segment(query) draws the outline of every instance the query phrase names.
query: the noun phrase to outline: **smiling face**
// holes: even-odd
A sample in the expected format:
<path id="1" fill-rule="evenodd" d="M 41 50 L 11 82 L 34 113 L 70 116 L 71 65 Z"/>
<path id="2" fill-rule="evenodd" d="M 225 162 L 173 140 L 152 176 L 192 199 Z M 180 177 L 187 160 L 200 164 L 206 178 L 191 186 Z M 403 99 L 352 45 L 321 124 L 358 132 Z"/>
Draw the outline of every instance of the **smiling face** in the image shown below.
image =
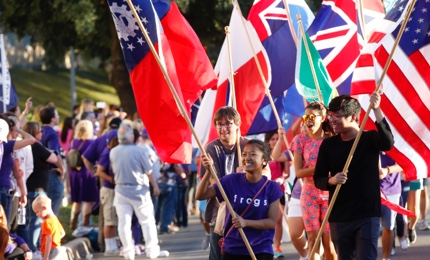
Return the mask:
<path id="1" fill-rule="evenodd" d="M 236 134 L 239 127 L 239 126 L 235 124 L 233 120 L 229 120 L 228 118 L 223 118 L 215 122 L 215 126 L 217 130 L 218 135 L 222 143 L 226 145 L 234 145 L 236 141 Z"/>
<path id="2" fill-rule="evenodd" d="M 251 145 L 246 144 L 242 152 L 242 164 L 243 166 L 245 171 L 249 173 L 257 173 L 262 171 L 264 159 L 263 158 L 263 151 L 255 144 L 249 144 Z"/>
<path id="3" fill-rule="evenodd" d="M 332 127 L 334 132 L 337 134 L 345 132 L 348 127 L 349 127 L 351 120 L 353 121 L 351 122 L 355 122 L 355 119 L 352 119 L 351 116 L 347 116 L 347 115 L 344 111 L 340 110 L 341 111 L 333 112 L 329 112 L 328 117 L 330 123 Z M 354 114 L 352 117 L 355 117 Z"/>

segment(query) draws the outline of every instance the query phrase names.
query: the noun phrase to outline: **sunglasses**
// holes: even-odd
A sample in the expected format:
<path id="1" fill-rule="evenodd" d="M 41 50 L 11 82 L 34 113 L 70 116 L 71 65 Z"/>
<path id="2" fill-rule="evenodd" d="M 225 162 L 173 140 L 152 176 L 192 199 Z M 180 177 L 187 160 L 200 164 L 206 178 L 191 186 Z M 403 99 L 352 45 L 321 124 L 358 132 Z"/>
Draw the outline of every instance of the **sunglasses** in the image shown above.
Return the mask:
<path id="1" fill-rule="evenodd" d="M 311 114 L 307 115 L 306 114 L 302 116 L 302 120 L 305 121 L 309 120 L 314 121 L 315 121 L 316 117 L 320 116 L 322 115 L 319 115 Z"/>

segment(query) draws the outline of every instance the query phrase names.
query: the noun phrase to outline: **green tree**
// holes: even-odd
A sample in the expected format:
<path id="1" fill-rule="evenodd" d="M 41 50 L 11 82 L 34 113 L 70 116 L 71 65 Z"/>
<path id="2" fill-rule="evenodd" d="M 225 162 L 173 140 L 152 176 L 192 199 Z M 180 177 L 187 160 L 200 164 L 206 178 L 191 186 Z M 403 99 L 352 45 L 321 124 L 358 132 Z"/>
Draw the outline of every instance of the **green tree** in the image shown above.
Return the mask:
<path id="1" fill-rule="evenodd" d="M 104 68 L 106 64 L 110 62 L 109 79 L 116 90 L 123 108 L 129 115 L 133 115 L 136 110 L 135 101 L 130 82 L 128 72 L 125 65 L 117 35 L 106 0 L 1 0 L 0 5 L 0 25 L 4 30 L 13 32 L 21 36 L 30 35 L 33 43 L 40 43 L 46 51 L 45 61 L 48 66 L 54 67 L 62 61 L 66 52 L 72 47 L 85 57 L 90 58 L 98 57 L 101 61 L 100 67 Z M 201 40 L 202 44 L 207 47 L 209 58 L 215 63 L 225 37 L 224 28 L 229 22 L 232 9 L 231 0 L 175 0 L 186 18 L 194 29 Z M 246 17 L 254 0 L 239 0 L 243 15 Z M 306 0 L 315 12 L 322 0 Z"/>

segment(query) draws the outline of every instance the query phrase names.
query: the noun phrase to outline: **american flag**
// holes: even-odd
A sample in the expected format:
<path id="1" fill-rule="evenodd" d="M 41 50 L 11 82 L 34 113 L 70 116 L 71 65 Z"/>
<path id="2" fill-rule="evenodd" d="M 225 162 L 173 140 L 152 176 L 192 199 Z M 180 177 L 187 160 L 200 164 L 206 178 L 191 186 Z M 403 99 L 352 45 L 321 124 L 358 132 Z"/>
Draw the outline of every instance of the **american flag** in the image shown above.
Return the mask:
<path id="1" fill-rule="evenodd" d="M 339 94 L 348 94 L 350 91 L 350 85 L 357 58 L 364 43 L 360 27 L 359 14 L 357 4 L 360 1 L 346 0 L 325 0 L 315 18 L 313 23 L 307 32 L 320 54 L 334 84 Z M 380 0 L 368 0 L 364 2 L 364 18 L 366 25 L 371 22 L 372 18 L 377 17 L 384 13 L 383 6 Z"/>
<path id="2" fill-rule="evenodd" d="M 430 0 L 417 0 L 395 53 L 386 75 L 382 83 L 382 89 L 384 93 L 382 97 L 381 107 L 390 125 L 395 138 L 395 146 L 388 154 L 403 168 L 408 180 L 427 177 L 430 169 L 430 84 Z M 357 68 L 354 73 L 351 94 L 357 95 L 363 107 L 368 107 L 369 101 L 368 94 L 374 91 L 376 87 L 376 82 L 381 74 L 392 49 L 407 10 L 412 1 L 399 0 L 392 8 L 375 32 L 371 36 L 357 63 Z"/>

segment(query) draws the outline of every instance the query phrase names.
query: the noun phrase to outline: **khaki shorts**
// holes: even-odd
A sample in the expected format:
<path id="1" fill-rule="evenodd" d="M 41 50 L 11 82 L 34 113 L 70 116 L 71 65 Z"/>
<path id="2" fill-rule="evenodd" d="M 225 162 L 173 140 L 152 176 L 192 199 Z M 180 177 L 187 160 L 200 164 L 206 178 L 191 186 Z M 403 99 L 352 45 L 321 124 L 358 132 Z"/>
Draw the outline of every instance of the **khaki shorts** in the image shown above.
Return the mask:
<path id="1" fill-rule="evenodd" d="M 115 190 L 110 188 L 102 187 L 100 191 L 100 199 L 103 209 L 103 213 L 104 225 L 107 226 L 117 226 L 118 224 L 118 219 L 116 213 L 115 207 L 113 205 Z"/>

